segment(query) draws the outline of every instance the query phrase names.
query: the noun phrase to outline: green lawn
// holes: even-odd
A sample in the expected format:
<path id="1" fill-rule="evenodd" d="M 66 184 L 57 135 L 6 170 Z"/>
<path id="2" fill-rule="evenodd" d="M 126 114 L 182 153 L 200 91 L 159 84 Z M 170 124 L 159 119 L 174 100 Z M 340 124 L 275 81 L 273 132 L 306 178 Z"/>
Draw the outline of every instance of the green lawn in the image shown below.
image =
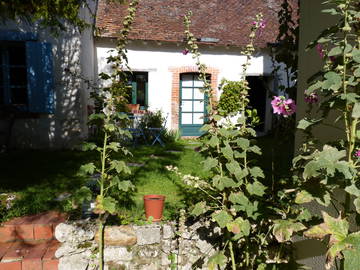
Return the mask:
<path id="1" fill-rule="evenodd" d="M 4 203 L 0 204 L 0 220 L 7 218 L 54 209 L 71 212 L 78 218 L 80 210 L 73 211 L 70 203 L 66 200 L 59 202 L 54 199 L 63 193 L 72 193 L 81 187 L 87 180 L 76 175 L 81 165 L 94 160 L 99 156 L 95 153 L 76 151 L 34 151 L 16 150 L 0 154 L 0 193 L 9 192 L 15 192 L 18 196 L 15 206 L 9 211 L 3 208 Z M 195 141 L 180 141 L 176 143 L 168 144 L 164 148 L 160 146 L 142 146 L 130 149 L 134 156 L 126 158 L 133 173 L 128 177 L 137 188 L 131 195 L 124 198 L 119 216 L 122 222 L 131 222 L 144 219 L 142 196 L 146 194 L 160 194 L 166 196 L 164 218 L 169 219 L 176 218 L 180 208 L 185 207 L 195 202 L 199 198 L 200 194 L 182 184 L 181 180 L 173 173 L 166 170 L 164 166 L 169 165 L 177 166 L 182 173 L 205 177 L 209 174 L 203 171 L 201 162 L 204 158 L 193 149 L 200 144 Z M 266 181 L 274 181 L 289 173 L 291 156 L 292 152 L 286 149 L 292 144 L 285 144 L 281 146 L 282 151 L 274 151 L 274 144 L 279 143 L 273 137 L 263 137 L 258 139 L 258 144 L 263 150 L 263 156 L 253 157 L 264 170 L 266 175 Z M 4 201 L 1 195 L 0 200 Z"/>
<path id="2" fill-rule="evenodd" d="M 0 168 L 1 172 L 0 185 L 0 193 L 7 192 L 16 192 L 20 198 L 10 212 L 0 208 L 0 218 L 16 216 L 43 211 L 50 209 L 70 210 L 69 203 L 64 202 L 58 202 L 54 200 L 60 193 L 72 192 L 82 186 L 86 179 L 77 176 L 78 168 L 83 164 L 97 158 L 97 155 L 79 151 L 23 151 L 18 150 L 0 154 Z M 194 149 L 196 142 L 180 141 L 180 142 L 166 145 L 166 147 L 156 146 L 143 146 L 130 149 L 134 156 L 127 160 L 133 173 L 129 178 L 136 185 L 136 190 L 128 200 L 131 204 L 124 205 L 121 217 L 130 221 L 143 218 L 143 205 L 142 196 L 146 194 L 161 194 L 166 196 L 165 213 L 165 218 L 174 218 L 180 207 L 184 207 L 187 202 L 189 195 L 178 177 L 165 169 L 166 165 L 178 166 L 183 173 L 195 172 L 195 175 L 201 176 L 206 175 L 201 166 L 202 157 Z"/>

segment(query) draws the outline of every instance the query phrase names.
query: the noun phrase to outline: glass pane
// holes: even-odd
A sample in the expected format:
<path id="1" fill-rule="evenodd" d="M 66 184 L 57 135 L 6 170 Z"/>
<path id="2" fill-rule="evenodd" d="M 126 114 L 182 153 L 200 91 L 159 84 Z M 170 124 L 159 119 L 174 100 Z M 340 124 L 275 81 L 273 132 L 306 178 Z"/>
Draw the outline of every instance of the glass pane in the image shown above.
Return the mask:
<path id="1" fill-rule="evenodd" d="M 0 103 L 1 105 L 4 104 L 4 91 L 2 87 L 0 87 Z"/>
<path id="2" fill-rule="evenodd" d="M 4 85 L 3 84 L 3 70 L 0 66 L 0 86 Z"/>
<path id="3" fill-rule="evenodd" d="M 181 116 L 181 124 L 192 124 L 192 113 L 182 113 Z"/>
<path id="4" fill-rule="evenodd" d="M 193 75 L 191 74 L 185 74 L 181 76 L 182 84 L 182 86 L 187 87 L 192 87 L 193 85 Z"/>
<path id="5" fill-rule="evenodd" d="M 204 122 L 203 118 L 204 114 L 202 113 L 194 113 L 194 124 L 203 124 Z"/>
<path id="6" fill-rule="evenodd" d="M 182 99 L 193 99 L 192 95 L 193 89 L 191 88 L 182 88 Z"/>
<path id="7" fill-rule="evenodd" d="M 137 104 L 140 104 L 140 106 L 146 106 L 145 94 L 146 92 L 146 85 L 145 81 L 138 81 L 137 84 L 137 90 L 136 95 L 137 101 L 136 99 Z"/>
<path id="8" fill-rule="evenodd" d="M 8 47 L 9 59 L 9 64 L 12 65 L 24 65 L 26 64 L 25 47 L 23 46 L 14 46 L 12 47 Z"/>
<path id="9" fill-rule="evenodd" d="M 204 83 L 202 82 L 204 81 L 196 80 L 194 82 L 194 87 L 203 87 Z"/>
<path id="10" fill-rule="evenodd" d="M 27 104 L 27 89 L 25 88 L 12 88 L 11 91 L 12 96 L 11 97 L 11 103 L 14 104 Z"/>
<path id="11" fill-rule="evenodd" d="M 204 98 L 204 92 L 203 94 L 199 88 L 194 88 L 194 99 L 199 99 L 203 100 Z"/>
<path id="12" fill-rule="evenodd" d="M 194 101 L 194 112 L 203 112 L 204 110 L 204 102 L 202 101 Z"/>
<path id="13" fill-rule="evenodd" d="M 192 101 L 182 101 L 182 111 L 185 112 L 190 112 L 194 111 L 192 109 Z"/>
<path id="14" fill-rule="evenodd" d="M 26 68 L 11 68 L 10 71 L 10 85 L 22 86 L 27 84 L 27 75 Z"/>

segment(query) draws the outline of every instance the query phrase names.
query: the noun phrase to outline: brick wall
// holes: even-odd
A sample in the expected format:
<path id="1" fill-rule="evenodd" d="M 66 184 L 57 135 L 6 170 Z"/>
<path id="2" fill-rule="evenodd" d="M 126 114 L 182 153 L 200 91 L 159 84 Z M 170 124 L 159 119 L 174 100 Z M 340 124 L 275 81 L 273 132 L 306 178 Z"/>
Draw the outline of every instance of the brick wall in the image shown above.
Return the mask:
<path id="1" fill-rule="evenodd" d="M 197 73 L 199 69 L 195 66 L 185 66 L 181 67 L 170 67 L 169 70 L 172 74 L 172 78 L 171 101 L 171 129 L 179 129 L 179 104 L 180 100 L 179 98 L 180 88 L 179 90 L 180 82 L 180 75 L 183 73 Z M 215 68 L 208 67 L 206 71 L 211 77 L 211 86 L 214 93 L 214 97 L 217 97 L 217 93 L 218 79 L 219 70 Z"/>

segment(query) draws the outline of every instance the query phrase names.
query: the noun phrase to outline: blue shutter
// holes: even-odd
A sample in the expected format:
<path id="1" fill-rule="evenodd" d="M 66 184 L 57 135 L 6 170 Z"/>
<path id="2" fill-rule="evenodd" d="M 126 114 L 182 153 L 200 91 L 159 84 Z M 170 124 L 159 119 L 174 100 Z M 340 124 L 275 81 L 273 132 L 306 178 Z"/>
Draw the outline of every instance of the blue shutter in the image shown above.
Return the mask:
<path id="1" fill-rule="evenodd" d="M 54 113 L 54 89 L 53 66 L 52 48 L 51 44 L 47 43 L 33 42 L 26 42 L 27 69 L 28 89 L 29 111 L 36 113 Z"/>

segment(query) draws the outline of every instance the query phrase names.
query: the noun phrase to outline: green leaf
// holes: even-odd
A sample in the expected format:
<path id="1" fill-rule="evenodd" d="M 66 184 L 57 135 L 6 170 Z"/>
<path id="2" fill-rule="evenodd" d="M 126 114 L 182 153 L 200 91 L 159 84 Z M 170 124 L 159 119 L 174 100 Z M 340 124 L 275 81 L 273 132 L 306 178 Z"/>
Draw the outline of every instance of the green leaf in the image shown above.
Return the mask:
<path id="1" fill-rule="evenodd" d="M 321 81 L 317 81 L 317 82 L 308 87 L 308 89 L 304 92 L 308 95 L 315 91 L 316 90 L 320 88 L 322 88 L 323 82 Z"/>
<path id="2" fill-rule="evenodd" d="M 228 145 L 225 147 L 221 148 L 221 151 L 225 158 L 229 160 L 233 160 L 234 156 L 233 158 L 233 152 L 232 148 Z"/>
<path id="3" fill-rule="evenodd" d="M 92 192 L 89 187 L 82 186 L 81 188 L 77 190 L 74 194 L 74 199 L 76 203 L 80 203 L 81 204 L 85 201 L 91 201 L 92 197 Z"/>
<path id="4" fill-rule="evenodd" d="M 228 223 L 226 227 L 227 227 L 228 231 L 229 231 L 235 234 L 240 234 L 240 237 L 244 236 L 248 236 L 250 233 L 251 225 L 249 221 L 244 219 L 240 217 L 238 217 L 232 222 Z"/>
<path id="5" fill-rule="evenodd" d="M 210 171 L 210 170 L 218 165 L 218 163 L 217 159 L 209 157 L 203 162 L 204 166 L 204 170 L 206 171 Z"/>
<path id="6" fill-rule="evenodd" d="M 121 173 L 122 172 L 126 174 L 130 174 L 131 172 L 131 171 L 124 161 L 114 160 L 110 162 L 110 170 L 115 169 L 117 173 Z"/>
<path id="7" fill-rule="evenodd" d="M 351 186 L 347 186 L 345 189 L 346 192 L 357 197 L 360 197 L 360 191 L 353 183 Z"/>
<path id="8" fill-rule="evenodd" d="M 114 152 L 118 152 L 120 148 L 120 143 L 115 142 L 111 142 L 107 147 L 109 149 L 113 150 Z"/>
<path id="9" fill-rule="evenodd" d="M 346 240 L 346 244 L 348 244 L 351 248 L 342 251 L 342 252 L 344 256 L 344 270 L 360 270 L 360 233 L 356 232 L 349 235 Z"/>
<path id="10" fill-rule="evenodd" d="M 135 187 L 132 183 L 131 181 L 125 180 L 126 181 L 122 181 L 118 182 L 118 189 L 121 191 L 128 192 L 129 190 L 133 190 Z"/>
<path id="11" fill-rule="evenodd" d="M 93 162 L 86 164 L 85 164 L 81 166 L 79 172 L 83 175 L 90 174 L 90 175 L 94 174 L 94 172 L 96 168 L 96 167 Z"/>
<path id="12" fill-rule="evenodd" d="M 218 137 L 217 137 L 213 135 L 209 141 L 210 142 L 208 142 L 211 147 L 215 147 L 219 144 L 219 140 Z"/>
<path id="13" fill-rule="evenodd" d="M 237 204 L 244 205 L 244 206 L 249 204 L 249 200 L 248 199 L 244 194 L 244 193 L 241 192 L 235 193 L 232 192 L 229 197 L 229 199 L 232 203 Z"/>
<path id="14" fill-rule="evenodd" d="M 360 77 L 360 67 L 359 67 L 357 68 L 356 68 L 354 72 L 354 76 L 359 77 Z"/>
<path id="15" fill-rule="evenodd" d="M 241 149 L 246 150 L 247 150 L 247 147 L 248 149 L 250 145 L 250 141 L 248 139 L 242 138 L 238 138 L 236 141 L 236 143 Z"/>
<path id="16" fill-rule="evenodd" d="M 227 258 L 222 251 L 211 256 L 208 261 L 208 265 L 207 266 L 209 270 L 217 270 L 219 266 L 220 268 L 226 265 L 227 259 Z"/>
<path id="17" fill-rule="evenodd" d="M 295 199 L 295 203 L 300 204 L 308 203 L 312 201 L 314 199 L 312 195 L 308 192 L 304 190 L 303 190 L 298 193 L 297 194 Z"/>
<path id="18" fill-rule="evenodd" d="M 113 198 L 109 196 L 108 197 L 104 197 L 102 201 L 102 206 L 105 211 L 111 213 L 109 214 L 114 214 L 116 211 L 116 205 L 117 201 Z"/>
<path id="19" fill-rule="evenodd" d="M 107 131 L 112 132 L 113 132 L 117 129 L 116 128 L 114 124 L 105 124 L 104 127 Z"/>
<path id="20" fill-rule="evenodd" d="M 252 152 L 256 154 L 261 155 L 262 153 L 260 147 L 259 147 L 255 145 L 252 146 L 247 149 L 249 150 L 247 151 Z"/>
<path id="21" fill-rule="evenodd" d="M 195 205 L 195 206 L 191 212 L 191 215 L 196 216 L 198 216 L 205 213 L 208 209 L 207 210 L 206 202 L 200 202 L 196 204 Z"/>
<path id="22" fill-rule="evenodd" d="M 339 46 L 332 48 L 329 52 L 328 56 L 334 56 L 342 54 L 343 52 L 342 48 Z"/>
<path id="23" fill-rule="evenodd" d="M 250 183 L 246 185 L 246 188 L 250 195 L 252 195 L 263 196 L 265 193 L 266 187 L 261 183 L 257 181 L 253 182 L 255 183 L 250 184 Z"/>
<path id="24" fill-rule="evenodd" d="M 342 79 L 340 75 L 332 71 L 325 73 L 324 78 L 326 79 L 323 83 L 322 88 L 324 89 L 339 90 L 342 84 Z"/>
<path id="25" fill-rule="evenodd" d="M 356 212 L 360 214 L 360 198 L 356 198 L 353 202 L 356 210 Z"/>
<path id="26" fill-rule="evenodd" d="M 220 175 L 216 175 L 213 179 L 213 185 L 218 189 L 221 191 L 225 188 L 231 187 L 235 187 L 236 185 L 236 183 L 230 178 L 225 176 L 221 177 Z"/>
<path id="27" fill-rule="evenodd" d="M 352 117 L 356 119 L 360 118 L 360 104 L 358 101 L 356 104 L 355 102 L 352 113 Z"/>
<path id="28" fill-rule="evenodd" d="M 94 143 L 84 143 L 82 146 L 82 150 L 85 151 L 91 151 L 97 148 L 97 145 Z"/>
<path id="29" fill-rule="evenodd" d="M 317 119 L 319 120 L 313 119 L 305 119 L 307 118 L 300 120 L 297 127 L 299 129 L 305 130 L 309 127 L 320 122 L 321 121 L 323 120 L 321 119 Z"/>
<path id="30" fill-rule="evenodd" d="M 265 176 L 262 169 L 259 167 L 254 167 L 250 168 L 250 173 L 252 177 L 256 179 L 257 178 L 265 178 Z"/>
<path id="31" fill-rule="evenodd" d="M 219 224 L 220 228 L 224 228 L 225 226 L 233 220 L 231 215 L 226 212 L 225 210 L 222 210 L 218 212 L 214 212 L 212 215 L 213 220 L 214 220 Z"/>
<path id="32" fill-rule="evenodd" d="M 294 222 L 290 220 L 275 220 L 274 222 L 273 233 L 278 242 L 282 243 L 283 242 L 290 241 L 293 234 L 293 233 L 306 229 L 306 228 L 303 224 L 298 222 Z"/>

